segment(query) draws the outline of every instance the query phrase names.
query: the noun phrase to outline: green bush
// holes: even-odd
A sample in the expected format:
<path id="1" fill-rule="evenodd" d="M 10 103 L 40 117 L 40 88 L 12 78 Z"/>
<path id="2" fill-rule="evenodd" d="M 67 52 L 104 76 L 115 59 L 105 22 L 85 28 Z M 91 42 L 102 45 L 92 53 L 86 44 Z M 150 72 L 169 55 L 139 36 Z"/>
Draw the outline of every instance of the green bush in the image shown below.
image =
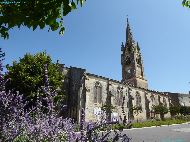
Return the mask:
<path id="1" fill-rule="evenodd" d="M 115 124 L 113 127 L 113 129 L 122 130 L 126 127 L 122 124 Z"/>
<path id="2" fill-rule="evenodd" d="M 186 116 L 182 115 L 177 115 L 173 118 L 183 120 L 190 121 L 190 115 L 184 115 Z"/>
<path id="3" fill-rule="evenodd" d="M 30 142 L 30 141 L 26 136 L 22 135 L 20 136 L 19 136 L 12 142 Z"/>
<path id="4" fill-rule="evenodd" d="M 171 106 L 169 109 L 171 116 L 174 116 L 180 113 L 180 106 Z"/>
<path id="5" fill-rule="evenodd" d="M 183 115 L 190 115 L 190 107 L 188 106 L 181 106 L 180 109 L 180 114 Z"/>

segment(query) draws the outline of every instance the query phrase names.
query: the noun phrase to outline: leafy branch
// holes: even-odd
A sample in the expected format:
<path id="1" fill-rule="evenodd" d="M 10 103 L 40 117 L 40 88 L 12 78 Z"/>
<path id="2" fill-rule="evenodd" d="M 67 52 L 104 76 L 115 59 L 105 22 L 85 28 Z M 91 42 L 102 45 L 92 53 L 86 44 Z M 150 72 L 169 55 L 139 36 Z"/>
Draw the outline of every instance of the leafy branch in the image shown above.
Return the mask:
<path id="1" fill-rule="evenodd" d="M 62 35 L 64 34 L 65 28 L 63 25 L 63 20 L 64 16 L 68 15 L 72 10 L 77 9 L 77 5 L 79 5 L 82 7 L 85 0 L 47 0 L 49 1 L 41 0 L 17 0 L 13 1 L 9 0 L 2 0 L 4 1 L 0 1 L 0 36 L 5 39 L 9 39 L 9 30 L 15 27 L 21 28 L 19 27 L 24 26 L 25 26 L 34 31 L 38 27 L 41 29 L 45 29 L 43 28 L 47 27 L 50 29 L 47 31 L 55 31 L 59 29 L 59 34 Z"/>
<path id="2" fill-rule="evenodd" d="M 190 8 L 190 0 L 183 0 L 182 5 L 186 7 Z"/>

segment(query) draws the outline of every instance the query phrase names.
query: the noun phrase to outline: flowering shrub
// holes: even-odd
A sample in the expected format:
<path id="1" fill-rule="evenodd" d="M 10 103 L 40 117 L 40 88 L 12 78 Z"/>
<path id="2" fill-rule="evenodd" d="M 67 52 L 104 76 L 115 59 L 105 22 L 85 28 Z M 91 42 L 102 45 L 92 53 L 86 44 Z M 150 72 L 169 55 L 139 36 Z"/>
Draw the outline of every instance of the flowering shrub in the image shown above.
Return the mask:
<path id="1" fill-rule="evenodd" d="M 42 107 L 42 101 L 38 100 L 36 108 L 34 108 L 28 112 L 24 111 L 23 107 L 24 105 L 22 102 L 22 97 L 11 93 L 0 92 L 0 105 L 1 103 L 0 112 L 1 119 L 0 120 L 1 132 L 1 136 L 0 140 L 11 142 L 9 141 L 21 142 L 25 141 L 30 142 L 50 142 L 57 141 L 59 142 L 72 141 L 75 139 L 75 135 L 73 125 L 73 123 L 71 119 L 63 119 L 62 117 L 58 117 L 53 109 L 53 104 L 49 104 L 48 107 L 49 109 L 47 113 L 44 113 Z M 49 102 L 53 102 L 51 98 L 47 98 Z"/>
<path id="2" fill-rule="evenodd" d="M 59 117 L 55 110 L 55 106 L 52 98 L 56 95 L 56 92 L 51 92 L 50 88 L 48 84 L 47 66 L 45 66 L 45 85 L 42 89 L 46 95 L 46 97 L 37 98 L 36 106 L 29 110 L 24 110 L 24 108 L 27 103 L 19 93 L 13 94 L 10 90 L 8 93 L 4 91 L 0 91 L 0 141 L 7 142 L 44 142 L 51 142 L 55 141 L 58 142 L 73 141 L 76 139 L 73 126 L 73 123 L 71 119 L 63 119 L 60 115 Z M 0 82 L 4 82 L 2 77 Z M 47 105 L 42 105 L 45 101 Z"/>
<path id="3" fill-rule="evenodd" d="M 5 141 L 13 141 L 17 136 L 21 134 L 23 127 L 22 128 L 23 122 L 23 118 L 22 116 L 24 112 L 22 100 L 22 96 L 19 96 L 11 93 L 11 91 L 10 90 L 7 94 L 5 91 L 1 91 L 0 94 L 0 129 L 1 139 Z"/>

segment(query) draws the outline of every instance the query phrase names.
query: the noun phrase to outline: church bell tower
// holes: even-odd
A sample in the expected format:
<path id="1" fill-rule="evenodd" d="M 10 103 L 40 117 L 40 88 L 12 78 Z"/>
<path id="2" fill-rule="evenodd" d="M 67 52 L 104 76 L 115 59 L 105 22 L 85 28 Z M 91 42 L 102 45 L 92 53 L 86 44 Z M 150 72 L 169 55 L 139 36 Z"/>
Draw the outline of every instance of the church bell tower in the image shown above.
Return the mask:
<path id="1" fill-rule="evenodd" d="M 121 56 L 122 74 L 122 82 L 125 83 L 132 85 L 133 85 L 136 87 L 147 89 L 148 89 L 148 84 L 146 79 L 145 79 L 143 62 L 142 57 L 140 52 L 140 48 L 138 44 L 133 40 L 133 36 L 131 30 L 128 20 L 127 18 L 126 38 L 125 46 L 123 42 L 122 41 L 121 49 L 122 53 Z"/>

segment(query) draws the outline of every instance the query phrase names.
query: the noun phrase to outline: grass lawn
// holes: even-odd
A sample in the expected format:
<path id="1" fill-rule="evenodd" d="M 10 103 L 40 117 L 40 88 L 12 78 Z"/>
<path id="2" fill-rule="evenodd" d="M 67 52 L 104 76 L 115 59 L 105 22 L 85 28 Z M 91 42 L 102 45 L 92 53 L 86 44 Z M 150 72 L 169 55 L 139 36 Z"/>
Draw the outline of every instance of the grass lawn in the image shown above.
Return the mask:
<path id="1" fill-rule="evenodd" d="M 157 121 L 155 120 L 151 121 L 137 122 L 132 123 L 132 127 L 135 128 L 149 127 L 154 126 L 168 125 L 175 124 L 181 124 L 189 121 L 190 120 L 175 119 L 167 119 L 165 120 L 161 120 Z"/>

